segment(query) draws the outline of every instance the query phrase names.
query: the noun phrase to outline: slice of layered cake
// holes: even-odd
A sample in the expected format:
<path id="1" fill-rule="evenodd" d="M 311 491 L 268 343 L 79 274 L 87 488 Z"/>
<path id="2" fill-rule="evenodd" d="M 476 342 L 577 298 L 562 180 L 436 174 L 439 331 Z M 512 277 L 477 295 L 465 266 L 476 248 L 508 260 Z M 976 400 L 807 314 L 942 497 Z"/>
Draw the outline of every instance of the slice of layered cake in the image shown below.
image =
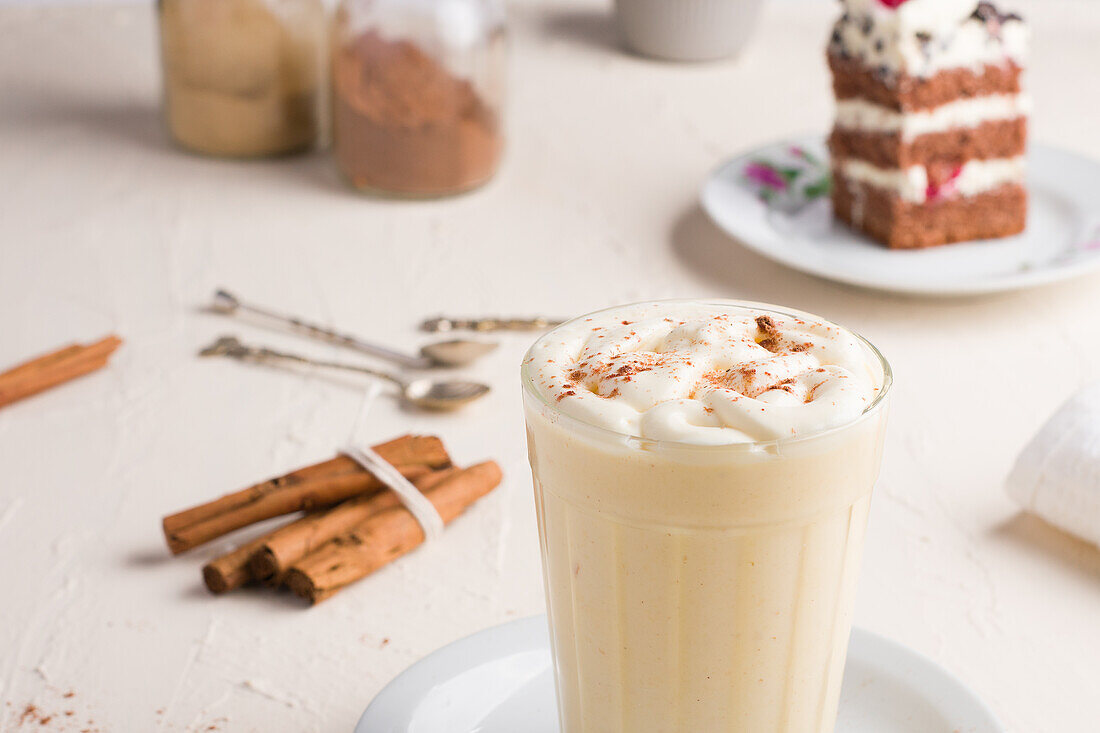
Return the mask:
<path id="1" fill-rule="evenodd" d="M 832 194 L 836 216 L 893 248 L 904 249 L 1012 235 L 1024 230 L 1028 198 L 1024 185 L 1024 160 L 1029 102 L 1019 83 L 1028 44 L 1028 30 L 1019 15 L 1002 13 L 990 3 L 971 0 L 842 0 L 845 11 L 834 27 L 828 53 L 837 105 L 835 125 L 829 141 L 834 179 Z"/>

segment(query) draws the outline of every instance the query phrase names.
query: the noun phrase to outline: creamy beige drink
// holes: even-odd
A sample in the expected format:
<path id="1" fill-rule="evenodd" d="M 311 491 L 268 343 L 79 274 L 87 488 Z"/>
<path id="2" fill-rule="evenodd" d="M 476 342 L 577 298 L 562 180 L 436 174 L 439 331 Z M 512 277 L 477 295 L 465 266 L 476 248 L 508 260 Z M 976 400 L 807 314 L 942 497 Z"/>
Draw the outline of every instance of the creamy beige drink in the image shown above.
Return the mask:
<path id="1" fill-rule="evenodd" d="M 830 733 L 834 726 L 867 511 L 880 460 L 889 374 L 885 362 L 870 345 L 844 329 L 810 315 L 733 302 L 671 301 L 620 307 L 573 320 L 539 339 L 523 364 L 529 452 L 534 475 L 562 730 L 571 733 Z"/>

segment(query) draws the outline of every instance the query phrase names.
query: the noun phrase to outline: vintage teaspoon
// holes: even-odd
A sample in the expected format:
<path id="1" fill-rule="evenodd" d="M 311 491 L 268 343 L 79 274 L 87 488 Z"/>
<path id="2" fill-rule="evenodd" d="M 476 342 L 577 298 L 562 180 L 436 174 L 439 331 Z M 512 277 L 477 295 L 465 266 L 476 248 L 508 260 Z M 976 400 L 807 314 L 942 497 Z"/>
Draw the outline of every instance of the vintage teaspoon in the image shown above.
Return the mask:
<path id="1" fill-rule="evenodd" d="M 460 380 L 421 378 L 408 380 L 387 372 L 347 363 L 313 359 L 294 354 L 244 345 L 235 337 L 225 335 L 199 353 L 203 356 L 225 356 L 236 359 L 263 363 L 273 361 L 287 361 L 319 367 L 338 369 L 362 373 L 389 381 L 399 386 L 404 399 L 411 404 L 428 409 L 444 410 L 457 408 L 483 396 L 490 391 L 490 387 L 480 383 Z"/>
<path id="2" fill-rule="evenodd" d="M 424 320 L 421 324 L 421 330 L 429 332 L 446 332 L 460 330 L 479 332 L 506 331 L 535 331 L 544 330 L 562 324 L 564 320 L 542 317 L 520 318 L 502 318 L 498 317 L 478 318 L 454 318 L 443 316 L 438 316 Z"/>
<path id="3" fill-rule="evenodd" d="M 425 369 L 440 366 L 457 367 L 466 365 L 495 349 L 498 344 L 464 339 L 449 340 L 422 346 L 419 357 L 361 340 L 353 335 L 338 332 L 326 327 L 304 321 L 296 317 L 280 314 L 263 307 L 244 302 L 228 291 L 219 288 L 215 293 L 212 309 L 220 313 L 227 314 L 243 311 L 258 315 L 290 326 L 320 339 L 352 348 L 369 355 L 389 360 L 406 368 Z"/>

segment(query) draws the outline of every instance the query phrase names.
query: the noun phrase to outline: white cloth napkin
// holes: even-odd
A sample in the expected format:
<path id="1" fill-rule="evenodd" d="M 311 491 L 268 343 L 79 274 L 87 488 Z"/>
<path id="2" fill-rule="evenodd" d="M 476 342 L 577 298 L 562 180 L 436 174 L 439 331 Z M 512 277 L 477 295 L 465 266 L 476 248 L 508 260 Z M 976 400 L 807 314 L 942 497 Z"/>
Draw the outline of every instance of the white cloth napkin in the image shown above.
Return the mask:
<path id="1" fill-rule="evenodd" d="M 1008 479 L 1007 493 L 1025 509 L 1034 513 L 1055 526 L 1100 546 L 1100 382 L 1082 390 L 1068 400 L 1042 428 L 1021 453 Z"/>

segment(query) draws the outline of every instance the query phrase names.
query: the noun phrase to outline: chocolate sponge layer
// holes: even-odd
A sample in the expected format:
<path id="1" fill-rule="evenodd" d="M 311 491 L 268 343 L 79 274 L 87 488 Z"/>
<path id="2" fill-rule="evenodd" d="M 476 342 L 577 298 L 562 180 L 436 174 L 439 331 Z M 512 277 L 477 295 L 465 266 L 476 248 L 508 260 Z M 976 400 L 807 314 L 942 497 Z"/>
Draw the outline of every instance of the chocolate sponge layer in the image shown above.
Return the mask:
<path id="1" fill-rule="evenodd" d="M 904 201 L 891 192 L 847 179 L 834 168 L 833 205 L 837 217 L 893 249 L 914 249 L 972 240 L 1006 237 L 1022 232 L 1026 226 L 1027 210 L 1027 193 L 1022 185 L 1007 184 L 987 192 L 968 197 L 951 197 L 919 204 Z"/>
<path id="2" fill-rule="evenodd" d="M 987 65 L 977 71 L 967 68 L 946 69 L 928 78 L 923 78 L 902 74 L 886 76 L 866 66 L 857 59 L 830 53 L 827 58 L 832 71 L 834 92 L 837 99 L 864 99 L 896 111 L 910 111 L 928 109 L 961 99 L 992 94 L 1019 94 L 1022 69 L 1010 60 L 1002 65 Z"/>
<path id="3" fill-rule="evenodd" d="M 902 139 L 900 133 L 882 133 L 835 127 L 829 139 L 829 150 L 834 160 L 854 158 L 866 161 L 880 168 L 902 168 L 918 165 L 937 167 L 943 165 L 958 166 L 971 159 L 981 160 L 1016 157 L 1025 154 L 1028 120 L 1022 117 L 1017 119 L 989 121 L 972 128 L 955 128 L 942 132 L 926 134 L 907 140 Z"/>

